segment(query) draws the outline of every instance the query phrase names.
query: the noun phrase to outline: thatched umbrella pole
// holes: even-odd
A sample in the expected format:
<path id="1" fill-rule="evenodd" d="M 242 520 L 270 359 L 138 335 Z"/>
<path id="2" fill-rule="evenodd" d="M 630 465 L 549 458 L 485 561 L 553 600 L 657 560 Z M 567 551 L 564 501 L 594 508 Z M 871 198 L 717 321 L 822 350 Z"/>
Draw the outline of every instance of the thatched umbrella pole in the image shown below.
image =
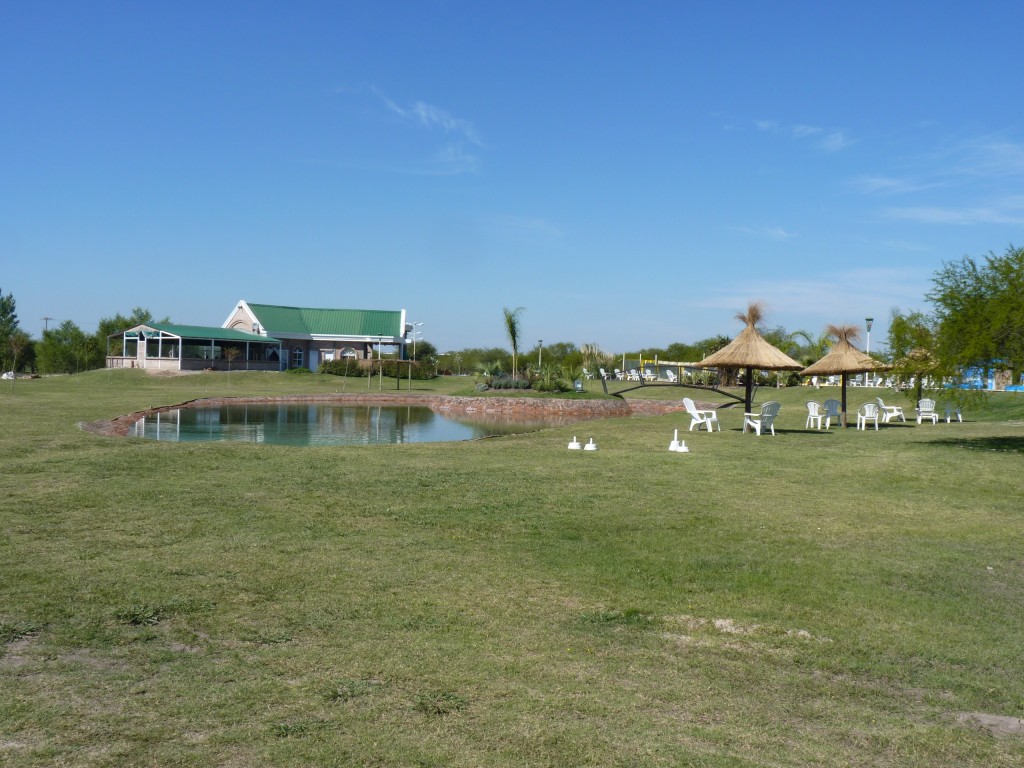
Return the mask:
<path id="1" fill-rule="evenodd" d="M 841 375 L 841 423 L 844 428 L 848 427 L 847 402 L 847 392 L 848 374 L 844 371 Z"/>
<path id="2" fill-rule="evenodd" d="M 753 400 L 753 368 L 748 366 L 745 370 L 745 413 L 748 413 L 752 412 Z"/>

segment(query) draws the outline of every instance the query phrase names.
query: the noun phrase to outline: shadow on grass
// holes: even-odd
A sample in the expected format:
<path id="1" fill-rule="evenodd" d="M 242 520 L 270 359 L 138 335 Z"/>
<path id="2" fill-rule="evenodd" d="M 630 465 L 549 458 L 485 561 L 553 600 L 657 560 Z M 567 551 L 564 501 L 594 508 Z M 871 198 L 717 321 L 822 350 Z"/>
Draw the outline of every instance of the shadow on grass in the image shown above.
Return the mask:
<path id="1" fill-rule="evenodd" d="M 992 451 L 1016 453 L 1024 453 L 1024 437 L 1010 436 L 997 436 L 992 437 L 958 438 L 944 438 L 928 441 L 931 444 L 943 447 L 965 448 L 982 451 Z"/>

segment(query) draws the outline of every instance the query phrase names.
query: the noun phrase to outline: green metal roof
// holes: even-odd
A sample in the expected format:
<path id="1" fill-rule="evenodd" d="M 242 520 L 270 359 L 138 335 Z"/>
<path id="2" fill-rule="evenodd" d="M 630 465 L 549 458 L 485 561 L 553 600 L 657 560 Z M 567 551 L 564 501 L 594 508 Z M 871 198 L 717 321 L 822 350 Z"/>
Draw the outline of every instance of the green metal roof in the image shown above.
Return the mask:
<path id="1" fill-rule="evenodd" d="M 248 303 L 249 307 L 262 327 L 273 333 L 318 336 L 339 336 L 372 337 L 378 336 L 399 337 L 403 335 L 401 311 L 344 309 L 302 308 Z"/>
<path id="2" fill-rule="evenodd" d="M 184 338 L 225 341 L 236 341 L 274 343 L 279 343 L 278 339 L 233 329 L 227 329 L 219 327 L 192 326 L 161 323 L 145 323 L 138 327 L 150 328 Z"/>

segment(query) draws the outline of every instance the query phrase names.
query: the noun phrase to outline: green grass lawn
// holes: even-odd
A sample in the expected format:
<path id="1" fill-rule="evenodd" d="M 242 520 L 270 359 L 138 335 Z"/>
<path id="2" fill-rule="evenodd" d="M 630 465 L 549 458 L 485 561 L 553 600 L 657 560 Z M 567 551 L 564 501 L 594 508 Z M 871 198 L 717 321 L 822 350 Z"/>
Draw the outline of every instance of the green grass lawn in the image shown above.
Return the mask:
<path id="1" fill-rule="evenodd" d="M 776 437 L 740 433 L 742 406 L 721 410 L 722 433 L 689 433 L 685 414 L 612 419 L 477 442 L 303 449 L 245 444 L 164 443 L 96 436 L 77 424 L 207 396 L 378 391 L 379 381 L 240 372 L 154 378 L 137 371 L 100 371 L 0 386 L 0 765 L 35 766 L 1018 766 L 1024 758 L 1024 736 L 981 725 L 982 716 L 1024 718 L 1024 394 L 1001 394 L 965 407 L 965 424 L 894 424 L 878 430 L 805 431 L 805 400 L 838 396 L 838 389 L 759 389 L 757 399 L 783 402 Z M 415 393 L 473 394 L 472 377 L 413 382 Z M 627 397 L 726 399 L 681 389 L 646 388 Z M 600 444 L 597 453 L 565 450 L 573 433 Z M 666 451 L 676 427 L 692 449 L 687 455 Z M 877 392 L 849 389 L 850 411 Z M 881 396 L 913 413 L 910 399 L 884 391 Z"/>

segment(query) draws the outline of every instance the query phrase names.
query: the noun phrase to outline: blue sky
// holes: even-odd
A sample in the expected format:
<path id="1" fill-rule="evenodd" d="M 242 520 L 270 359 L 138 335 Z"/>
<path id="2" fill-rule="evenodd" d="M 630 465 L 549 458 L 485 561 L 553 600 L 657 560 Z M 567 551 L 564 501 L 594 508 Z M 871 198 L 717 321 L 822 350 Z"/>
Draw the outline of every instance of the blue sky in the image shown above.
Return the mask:
<path id="1" fill-rule="evenodd" d="M 220 325 L 238 300 L 306 306 L 405 309 L 440 350 L 506 344 L 501 309 L 520 307 L 523 339 L 598 344 L 611 354 L 738 332 L 734 314 L 754 299 L 765 302 L 767 325 L 820 333 L 827 323 L 857 323 L 873 315 L 872 348 L 880 347 L 892 308 L 922 309 L 931 277 L 943 262 L 1024 245 L 1024 104 L 1020 97 L 1024 5 L 1017 2 L 628 2 L 90 2 L 0 2 L 0 291 L 14 294 L 22 327 L 38 338 L 46 316 L 93 332 L 100 318 L 141 306 L 179 323 Z"/>

